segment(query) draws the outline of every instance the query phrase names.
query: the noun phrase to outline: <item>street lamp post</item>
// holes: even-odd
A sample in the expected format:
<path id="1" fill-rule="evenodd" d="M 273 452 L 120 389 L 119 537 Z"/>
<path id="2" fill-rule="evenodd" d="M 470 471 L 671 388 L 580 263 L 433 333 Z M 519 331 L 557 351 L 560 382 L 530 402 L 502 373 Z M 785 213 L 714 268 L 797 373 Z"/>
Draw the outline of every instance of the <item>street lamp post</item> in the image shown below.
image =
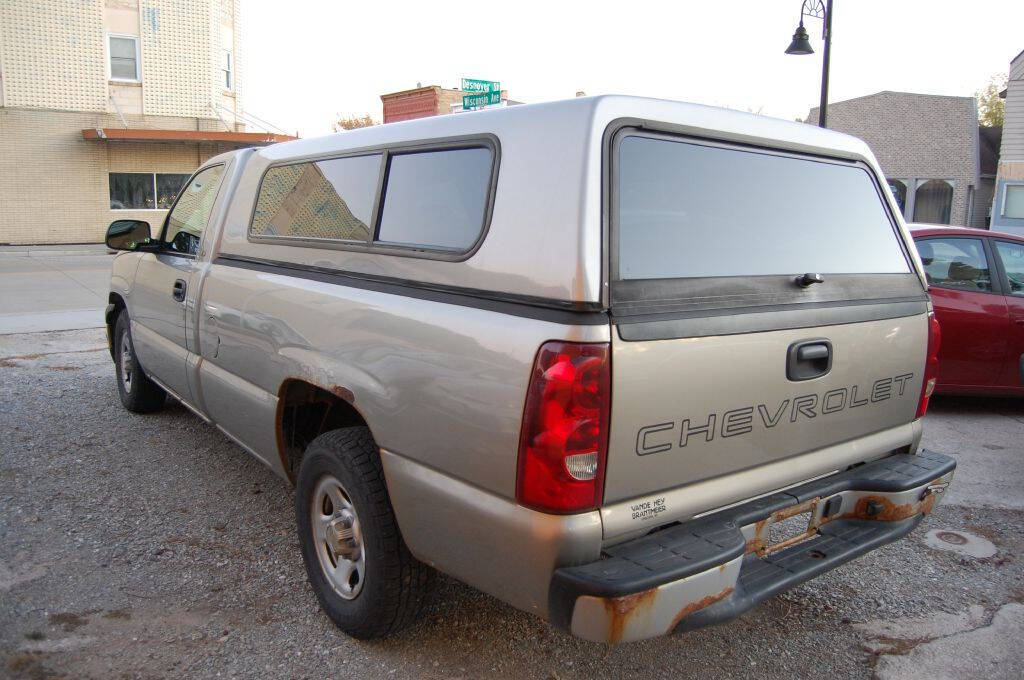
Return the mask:
<path id="1" fill-rule="evenodd" d="M 803 25 L 804 16 L 817 18 L 823 20 L 823 34 L 824 46 L 822 75 L 821 94 L 819 110 L 819 127 L 826 127 L 828 86 L 831 38 L 832 0 L 828 0 L 824 3 L 820 0 L 803 0 L 799 23 L 789 47 L 784 51 L 788 54 L 804 55 L 813 53 L 808 34 Z"/>

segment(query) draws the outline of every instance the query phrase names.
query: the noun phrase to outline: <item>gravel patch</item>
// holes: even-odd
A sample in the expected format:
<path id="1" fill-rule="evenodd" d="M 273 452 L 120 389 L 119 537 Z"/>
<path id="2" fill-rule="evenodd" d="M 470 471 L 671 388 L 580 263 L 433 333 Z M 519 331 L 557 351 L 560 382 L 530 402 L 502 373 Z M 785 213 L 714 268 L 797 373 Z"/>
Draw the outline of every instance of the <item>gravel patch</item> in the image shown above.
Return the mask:
<path id="1" fill-rule="evenodd" d="M 383 641 L 359 642 L 337 631 L 319 609 L 306 581 L 294 529 L 291 490 L 263 465 L 176 403 L 149 417 L 130 414 L 120 407 L 102 330 L 2 337 L 0 350 L 0 500 L 0 678 L 148 678 L 181 677 L 338 678 L 570 677 L 677 676 L 704 678 L 872 677 L 883 646 L 874 643 L 884 622 L 916 621 L 940 613 L 988 623 L 1004 603 L 1024 600 L 1024 510 L 943 504 L 907 540 L 881 549 L 772 600 L 725 626 L 613 648 L 581 641 L 450 578 L 442 577 L 423 621 L 405 634 Z M 983 560 L 928 547 L 923 537 L 932 528 L 985 536 L 997 550 Z M 1020 421 L 1002 417 L 998 441 L 1021 452 Z M 964 417 L 948 408 L 937 415 L 948 428 Z"/>

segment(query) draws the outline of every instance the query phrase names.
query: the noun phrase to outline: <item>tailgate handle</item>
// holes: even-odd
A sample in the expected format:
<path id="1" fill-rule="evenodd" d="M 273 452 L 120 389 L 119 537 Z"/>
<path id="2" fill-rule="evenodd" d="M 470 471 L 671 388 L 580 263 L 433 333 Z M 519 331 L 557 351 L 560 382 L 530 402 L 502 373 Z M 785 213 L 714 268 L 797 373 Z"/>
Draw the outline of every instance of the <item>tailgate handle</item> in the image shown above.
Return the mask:
<path id="1" fill-rule="evenodd" d="M 829 354 L 829 349 L 826 345 L 820 344 L 809 345 L 801 346 L 798 351 L 798 361 L 810 361 L 822 359 L 826 359 Z"/>
<path id="2" fill-rule="evenodd" d="M 786 370 L 787 378 L 792 381 L 802 381 L 820 377 L 827 374 L 831 370 L 832 362 L 832 345 L 829 340 L 822 338 L 815 338 L 794 342 L 788 347 L 786 362 Z"/>

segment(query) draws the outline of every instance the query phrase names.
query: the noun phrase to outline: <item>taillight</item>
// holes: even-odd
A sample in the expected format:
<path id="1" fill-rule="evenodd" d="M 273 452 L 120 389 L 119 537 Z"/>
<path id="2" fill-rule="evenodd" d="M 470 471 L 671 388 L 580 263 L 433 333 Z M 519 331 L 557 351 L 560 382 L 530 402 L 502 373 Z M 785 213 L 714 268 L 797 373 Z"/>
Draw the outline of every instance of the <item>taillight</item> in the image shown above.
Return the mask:
<path id="1" fill-rule="evenodd" d="M 607 343 L 580 343 L 549 341 L 542 345 L 537 354 L 527 393 L 518 456 L 517 500 L 522 505 L 546 512 L 569 513 L 593 509 L 600 504 L 603 488 L 609 425 L 610 391 L 610 370 L 609 347 Z"/>
<path id="2" fill-rule="evenodd" d="M 923 382 L 917 412 L 915 418 L 923 417 L 927 410 L 930 398 L 936 386 L 939 366 L 939 351 L 941 335 L 939 324 L 933 310 L 928 312 L 928 342 L 926 360 L 924 371 Z"/>

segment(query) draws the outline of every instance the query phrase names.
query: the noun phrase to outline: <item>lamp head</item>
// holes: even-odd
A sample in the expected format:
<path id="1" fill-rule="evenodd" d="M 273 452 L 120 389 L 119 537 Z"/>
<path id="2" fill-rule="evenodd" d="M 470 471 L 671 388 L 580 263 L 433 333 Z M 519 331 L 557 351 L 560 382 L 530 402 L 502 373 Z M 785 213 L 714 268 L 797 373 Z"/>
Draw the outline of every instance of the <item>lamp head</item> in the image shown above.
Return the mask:
<path id="1" fill-rule="evenodd" d="M 809 41 L 809 36 L 803 25 L 802 20 L 794 33 L 791 44 L 785 51 L 786 54 L 801 55 L 813 54 L 814 52 Z"/>

